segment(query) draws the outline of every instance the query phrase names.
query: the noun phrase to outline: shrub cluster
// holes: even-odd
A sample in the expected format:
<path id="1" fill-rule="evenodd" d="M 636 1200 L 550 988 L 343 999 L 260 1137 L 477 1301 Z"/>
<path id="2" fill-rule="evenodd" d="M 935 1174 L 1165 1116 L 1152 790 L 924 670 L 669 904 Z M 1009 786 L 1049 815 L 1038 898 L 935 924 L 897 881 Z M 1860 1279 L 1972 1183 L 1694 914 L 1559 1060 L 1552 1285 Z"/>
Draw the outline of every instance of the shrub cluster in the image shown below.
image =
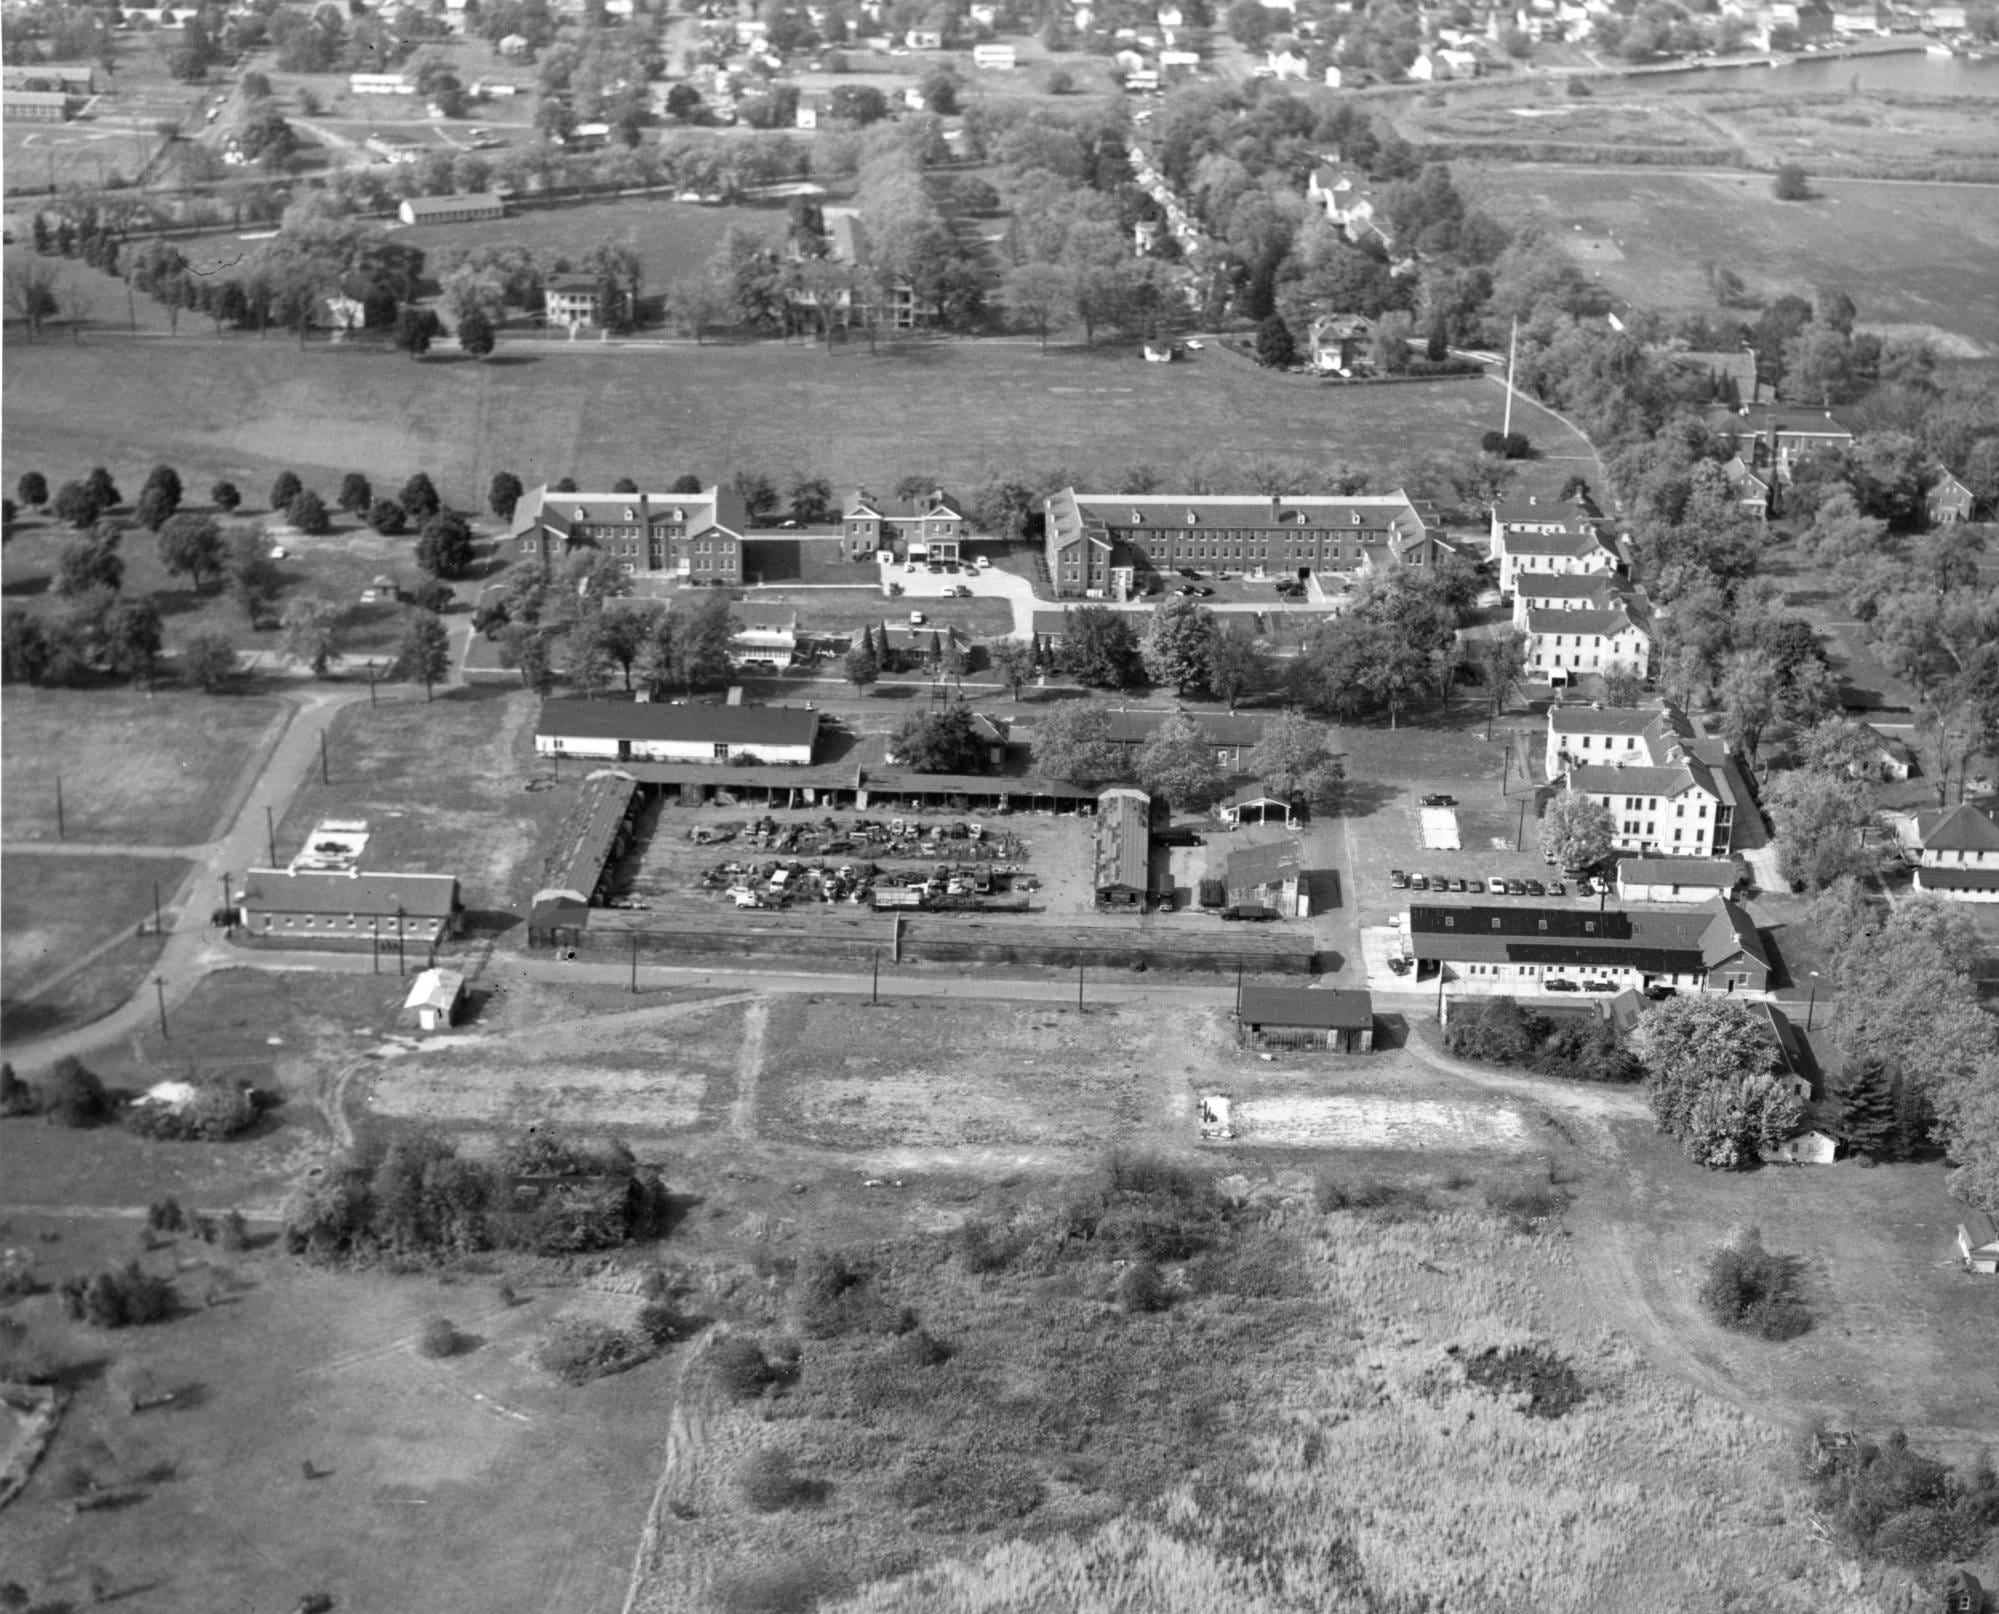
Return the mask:
<path id="1" fill-rule="evenodd" d="M 1809 1330 L 1813 1321 L 1797 1289 L 1797 1259 L 1765 1251 L 1758 1231 L 1752 1227 L 1716 1249 L 1710 1257 L 1700 1291 L 1701 1304 L 1721 1325 L 1752 1333 L 1768 1340 L 1789 1340 Z"/>
<path id="2" fill-rule="evenodd" d="M 158 1139 L 220 1141 L 250 1127 L 262 1108 L 254 1088 L 222 1078 L 205 1078 L 195 1082 L 195 1094 L 184 1104 L 140 1102 L 128 1106 L 123 1114 L 126 1128 L 142 1136 Z"/>
<path id="3" fill-rule="evenodd" d="M 171 1280 L 146 1273 L 135 1259 L 121 1268 L 108 1270 L 88 1278 L 79 1275 L 66 1280 L 60 1290 L 69 1318 L 103 1328 L 140 1326 L 168 1320 L 178 1309 L 178 1297 Z"/>
<path id="4" fill-rule="evenodd" d="M 1537 1184 L 1518 1188 L 1488 1188 L 1485 1200 L 1490 1211 L 1510 1222 L 1518 1231 L 1531 1232 L 1561 1219 L 1571 1202 L 1571 1196 L 1558 1186 Z"/>
<path id="5" fill-rule="evenodd" d="M 1523 1009 L 1514 998 L 1502 995 L 1476 1002 L 1460 1001 L 1454 1006 L 1446 1033 L 1446 1046 L 1454 1055 L 1482 1062 L 1522 1066 L 1539 1074 L 1577 1080 L 1604 1082 L 1635 1082 L 1643 1073 L 1608 1021 L 1552 1018 Z"/>
<path id="6" fill-rule="evenodd" d="M 461 1346 L 461 1338 L 453 1324 L 444 1317 L 433 1317 L 424 1322 L 418 1338 L 417 1347 L 420 1354 L 430 1359 L 442 1359 L 455 1355 Z"/>
<path id="7" fill-rule="evenodd" d="M 536 1349 L 535 1358 L 539 1366 L 574 1386 L 627 1370 L 651 1358 L 656 1347 L 643 1334 L 619 1330 L 602 1323 L 570 1318 L 558 1324 Z"/>
<path id="8" fill-rule="evenodd" d="M 753 1453 L 740 1467 L 737 1474 L 737 1488 L 744 1501 L 756 1512 L 771 1513 L 819 1501 L 825 1490 L 823 1483 L 799 1474 L 792 1453 L 778 1448 L 763 1448 Z"/>
<path id="9" fill-rule="evenodd" d="M 1806 1477 L 1815 1483 L 1818 1507 L 1856 1551 L 1919 1570 L 1946 1558 L 1975 1559 L 1999 1520 L 1999 1477 L 1986 1454 L 1968 1477 L 1910 1448 L 1905 1431 L 1896 1429 L 1882 1442 L 1829 1443 L 1817 1431 L 1807 1444 Z"/>
<path id="10" fill-rule="evenodd" d="M 733 1335 L 714 1342 L 707 1351 L 704 1359 L 709 1380 L 730 1402 L 742 1402 L 755 1399 L 785 1380 L 786 1364 L 782 1361 L 773 1361 L 755 1340 L 745 1336 Z"/>
<path id="11" fill-rule="evenodd" d="M 1320 1211 L 1354 1210 L 1368 1213 L 1382 1221 L 1400 1221 L 1434 1213 L 1438 1208 L 1429 1190 L 1421 1184 L 1403 1184 L 1371 1179 L 1344 1181 L 1327 1172 L 1315 1180 L 1315 1202 Z"/>
<path id="12" fill-rule="evenodd" d="M 1187 1260 L 1217 1241 L 1224 1226 L 1224 1207 L 1209 1175 L 1157 1156 L 1116 1150 L 1107 1159 L 1093 1190 L 1072 1200 L 1065 1211 L 1067 1237 L 1086 1240 L 1113 1257 L 1160 1262 Z"/>
<path id="13" fill-rule="evenodd" d="M 65 1056 L 55 1062 L 40 1082 L 35 1085 L 35 1106 L 48 1120 L 67 1127 L 83 1128 L 97 1125 L 111 1118 L 116 1106 L 98 1077 L 73 1056 Z"/>
<path id="14" fill-rule="evenodd" d="M 659 1235 L 671 1220 L 670 1196 L 656 1170 L 639 1167 L 622 1143 L 591 1150 L 544 1132 L 519 1138 L 490 1164 L 460 1159 L 451 1143 L 433 1134 L 418 1134 L 358 1148 L 287 1207 L 285 1238 L 291 1252 L 322 1260 L 434 1256 L 504 1248 L 554 1255 L 606 1249 Z"/>
<path id="15" fill-rule="evenodd" d="M 1542 1346 L 1515 1346 L 1502 1351 L 1494 1347 L 1460 1360 L 1468 1381 L 1497 1395 L 1525 1394 L 1528 1398 L 1523 1410 L 1527 1416 L 1556 1420 L 1583 1402 L 1583 1384 L 1565 1359 Z"/>

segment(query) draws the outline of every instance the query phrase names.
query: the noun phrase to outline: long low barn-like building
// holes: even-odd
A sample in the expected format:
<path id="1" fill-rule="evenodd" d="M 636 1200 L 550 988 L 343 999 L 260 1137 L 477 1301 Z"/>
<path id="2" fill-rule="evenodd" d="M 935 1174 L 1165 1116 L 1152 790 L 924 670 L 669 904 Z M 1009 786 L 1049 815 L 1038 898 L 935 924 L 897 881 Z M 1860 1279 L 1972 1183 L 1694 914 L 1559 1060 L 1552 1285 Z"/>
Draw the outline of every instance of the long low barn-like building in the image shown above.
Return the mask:
<path id="1" fill-rule="evenodd" d="M 449 875 L 390 872 L 343 872 L 252 869 L 246 874 L 236 902 L 240 923 L 251 938 L 301 947 L 371 947 L 430 948 L 455 933 L 461 911 L 457 878 Z"/>
<path id="2" fill-rule="evenodd" d="M 1094 893 L 1097 906 L 1105 908 L 1142 908 L 1149 891 L 1151 798 L 1144 792 L 1129 788 L 1117 788 L 1103 792 L 1099 799 L 1095 857 Z"/>
<path id="3" fill-rule="evenodd" d="M 688 705 L 642 702 L 547 699 L 543 701 L 535 739 L 537 755 L 623 761 L 730 763 L 735 762 L 803 766 L 812 763 L 821 715 L 811 708 L 774 706 Z"/>
<path id="4" fill-rule="evenodd" d="M 1747 913 L 1729 900 L 1716 900 L 1697 908 L 1610 909 L 1412 904 L 1406 917 L 1410 952 L 1420 966 L 1438 965 L 1466 991 L 1522 995 L 1548 990 L 1551 982 L 1563 982 L 1562 991 L 1597 983 L 1644 988 L 1653 986 L 1760 993 L 1770 987 L 1770 958 Z"/>

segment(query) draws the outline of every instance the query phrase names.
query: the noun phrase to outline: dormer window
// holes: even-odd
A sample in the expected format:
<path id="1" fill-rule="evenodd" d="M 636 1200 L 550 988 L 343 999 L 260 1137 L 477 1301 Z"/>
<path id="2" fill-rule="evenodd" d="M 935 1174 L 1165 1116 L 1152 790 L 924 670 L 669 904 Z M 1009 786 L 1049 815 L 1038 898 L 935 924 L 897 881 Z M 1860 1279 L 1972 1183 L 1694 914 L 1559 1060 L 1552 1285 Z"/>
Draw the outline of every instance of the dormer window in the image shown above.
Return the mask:
<path id="1" fill-rule="evenodd" d="M 673 511 L 673 519 L 676 521 L 685 521 L 686 515 L 684 507 L 675 507 Z"/>
<path id="2" fill-rule="evenodd" d="M 1502 928 L 1502 921 L 1498 916 L 1491 919 L 1491 928 L 1496 931 Z"/>
<path id="3" fill-rule="evenodd" d="M 1134 525 L 1142 524 L 1142 512 L 1134 508 L 1130 513 L 1130 523 Z"/>
<path id="4" fill-rule="evenodd" d="M 637 513 L 633 507 L 626 506 L 623 512 L 623 519 L 627 521 L 635 521 Z"/>
<path id="5" fill-rule="evenodd" d="M 581 507 L 576 507 L 573 513 L 573 518 L 578 521 L 582 521 L 587 519 L 587 513 L 585 509 Z"/>
<path id="6" fill-rule="evenodd" d="M 1357 510 L 1350 514 L 1351 525 L 1358 526 L 1362 524 L 1362 519 L 1361 515 Z"/>
<path id="7" fill-rule="evenodd" d="M 1197 525 L 1199 521 L 1198 512 L 1188 509 L 1186 516 L 1186 524 L 1190 526 Z"/>

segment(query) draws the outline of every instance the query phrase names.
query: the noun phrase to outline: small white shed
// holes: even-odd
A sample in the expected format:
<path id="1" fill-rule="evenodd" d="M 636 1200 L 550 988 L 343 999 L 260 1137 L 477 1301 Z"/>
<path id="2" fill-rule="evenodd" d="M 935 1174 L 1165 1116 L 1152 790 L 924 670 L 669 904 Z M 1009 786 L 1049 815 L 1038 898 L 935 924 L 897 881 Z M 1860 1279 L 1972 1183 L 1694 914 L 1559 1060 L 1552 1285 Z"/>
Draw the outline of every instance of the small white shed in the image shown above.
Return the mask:
<path id="1" fill-rule="evenodd" d="M 403 1008 L 415 1011 L 420 1029 L 426 1032 L 449 1029 L 464 998 L 465 981 L 461 972 L 429 967 L 416 976 Z"/>

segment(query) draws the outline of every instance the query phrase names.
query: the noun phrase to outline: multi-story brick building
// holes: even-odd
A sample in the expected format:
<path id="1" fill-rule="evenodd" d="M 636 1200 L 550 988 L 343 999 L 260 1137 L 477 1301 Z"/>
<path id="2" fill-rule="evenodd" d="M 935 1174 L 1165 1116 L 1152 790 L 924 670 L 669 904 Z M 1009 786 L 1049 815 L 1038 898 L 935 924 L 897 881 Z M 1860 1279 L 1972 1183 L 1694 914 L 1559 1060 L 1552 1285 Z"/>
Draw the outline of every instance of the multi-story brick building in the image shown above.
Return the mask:
<path id="1" fill-rule="evenodd" d="M 844 495 L 841 516 L 843 541 L 839 551 L 846 560 L 867 560 L 883 549 L 909 560 L 958 560 L 967 522 L 961 506 L 941 488 L 910 499 L 879 499 L 860 487 Z"/>
<path id="2" fill-rule="evenodd" d="M 697 493 L 645 493 L 557 492 L 543 485 L 524 495 L 516 508 L 506 543 L 517 556 L 553 563 L 579 550 L 593 549 L 613 557 L 633 574 L 673 576 L 698 585 L 735 586 L 743 582 L 743 540 L 749 524 L 743 501 L 735 492 L 711 486 Z"/>
<path id="3" fill-rule="evenodd" d="M 1047 569 L 1057 597 L 1125 598 L 1142 591 L 1147 575 L 1180 569 L 1229 570 L 1255 577 L 1307 578 L 1346 575 L 1397 565 L 1434 566 L 1438 556 L 1438 543 L 1405 493 L 1373 496 L 1210 496 L 1080 493 L 1071 486 L 1045 500 Z"/>

